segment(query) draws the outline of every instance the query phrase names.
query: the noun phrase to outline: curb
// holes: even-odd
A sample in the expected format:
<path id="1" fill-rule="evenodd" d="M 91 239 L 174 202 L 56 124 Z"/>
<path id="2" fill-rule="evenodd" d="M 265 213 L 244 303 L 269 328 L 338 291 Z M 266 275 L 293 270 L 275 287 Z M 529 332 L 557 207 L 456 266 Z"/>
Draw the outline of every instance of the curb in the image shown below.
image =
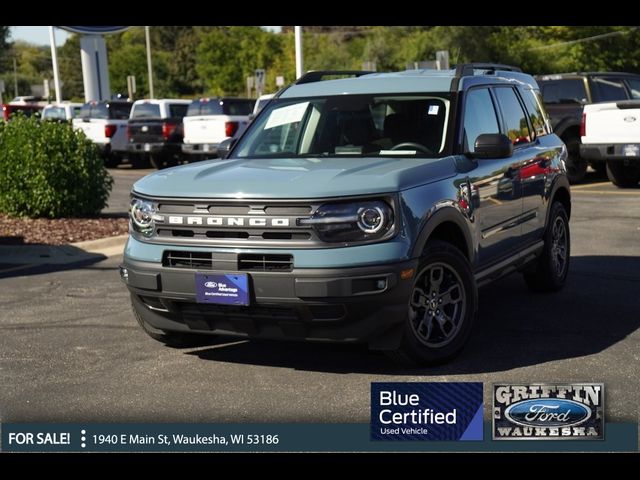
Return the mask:
<path id="1" fill-rule="evenodd" d="M 121 235 L 94 240 L 83 241 L 69 244 L 71 246 L 85 251 L 85 252 L 101 254 L 108 257 L 118 254 L 123 253 L 124 247 L 129 236 L 128 234 Z"/>

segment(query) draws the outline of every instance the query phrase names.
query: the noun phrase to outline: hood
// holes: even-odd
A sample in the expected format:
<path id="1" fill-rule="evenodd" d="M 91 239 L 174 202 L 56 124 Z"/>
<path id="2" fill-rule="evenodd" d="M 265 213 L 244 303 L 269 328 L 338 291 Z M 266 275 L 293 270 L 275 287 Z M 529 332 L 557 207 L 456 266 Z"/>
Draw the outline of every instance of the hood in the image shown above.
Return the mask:
<path id="1" fill-rule="evenodd" d="M 453 176 L 455 172 L 454 157 L 430 159 L 408 158 L 364 158 L 342 157 L 338 158 L 301 158 L 212 160 L 163 170 L 147 176 L 134 183 L 134 191 L 145 195 L 163 197 L 222 198 L 320 198 L 395 192 Z"/>

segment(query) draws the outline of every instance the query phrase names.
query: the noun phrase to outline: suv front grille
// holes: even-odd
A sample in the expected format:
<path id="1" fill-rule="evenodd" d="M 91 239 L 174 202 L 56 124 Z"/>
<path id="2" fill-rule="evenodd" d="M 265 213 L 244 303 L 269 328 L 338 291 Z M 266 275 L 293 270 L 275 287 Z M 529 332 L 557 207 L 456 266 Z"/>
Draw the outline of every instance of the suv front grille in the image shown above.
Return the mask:
<path id="1" fill-rule="evenodd" d="M 293 267 L 293 259 L 291 255 L 273 254 L 240 254 L 238 257 L 238 270 L 245 271 L 291 271 Z"/>
<path id="2" fill-rule="evenodd" d="M 299 219 L 310 217 L 319 206 L 306 203 L 298 204 L 286 202 L 236 203 L 231 201 L 226 203 L 218 200 L 197 202 L 193 201 L 181 202 L 173 199 L 158 203 L 158 218 L 156 222 L 155 239 L 160 242 L 171 238 L 171 242 L 186 245 L 206 245 L 241 246 L 254 245 L 279 246 L 284 242 L 292 246 L 310 246 L 319 242 L 314 230 L 311 226 L 299 224 Z"/>
<path id="3" fill-rule="evenodd" d="M 174 268 L 214 270 L 230 270 L 260 272 L 268 272 L 272 271 L 285 272 L 289 272 L 293 270 L 293 256 L 289 254 L 240 254 L 235 257 L 235 261 L 228 258 L 215 258 L 214 255 L 221 255 L 207 252 L 198 252 L 167 250 L 163 256 L 163 266 Z"/>

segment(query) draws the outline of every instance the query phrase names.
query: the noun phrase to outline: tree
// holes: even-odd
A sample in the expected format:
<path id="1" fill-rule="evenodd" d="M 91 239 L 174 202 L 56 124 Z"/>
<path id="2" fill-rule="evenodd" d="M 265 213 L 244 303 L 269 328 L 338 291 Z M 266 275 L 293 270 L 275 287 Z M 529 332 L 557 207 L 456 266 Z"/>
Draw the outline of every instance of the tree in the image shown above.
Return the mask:
<path id="1" fill-rule="evenodd" d="M 58 47 L 58 57 L 60 76 L 60 80 L 62 84 L 61 93 L 63 99 L 84 102 L 84 89 L 81 60 L 80 47 L 80 36 L 76 34 L 72 34 L 62 46 Z"/>

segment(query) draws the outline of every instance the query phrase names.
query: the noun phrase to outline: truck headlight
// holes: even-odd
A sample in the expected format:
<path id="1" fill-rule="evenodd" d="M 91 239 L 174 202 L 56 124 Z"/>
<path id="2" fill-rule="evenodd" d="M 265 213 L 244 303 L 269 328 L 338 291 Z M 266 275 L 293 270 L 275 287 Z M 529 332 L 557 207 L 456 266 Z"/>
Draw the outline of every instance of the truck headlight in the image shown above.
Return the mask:
<path id="1" fill-rule="evenodd" d="M 393 232 L 394 222 L 393 208 L 384 201 L 370 201 L 326 204 L 322 206 L 309 219 L 299 219 L 299 225 L 312 225 L 317 234 L 322 241 L 335 243 L 340 242 L 354 242 L 376 240 L 391 236 Z"/>
<path id="2" fill-rule="evenodd" d="M 132 198 L 130 205 L 130 217 L 132 226 L 134 230 L 148 237 L 152 235 L 154 228 L 154 215 L 158 212 L 155 204 L 149 201 L 136 198 Z"/>

